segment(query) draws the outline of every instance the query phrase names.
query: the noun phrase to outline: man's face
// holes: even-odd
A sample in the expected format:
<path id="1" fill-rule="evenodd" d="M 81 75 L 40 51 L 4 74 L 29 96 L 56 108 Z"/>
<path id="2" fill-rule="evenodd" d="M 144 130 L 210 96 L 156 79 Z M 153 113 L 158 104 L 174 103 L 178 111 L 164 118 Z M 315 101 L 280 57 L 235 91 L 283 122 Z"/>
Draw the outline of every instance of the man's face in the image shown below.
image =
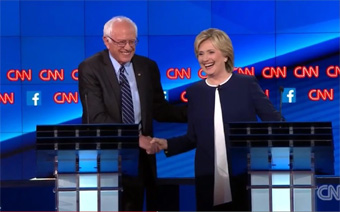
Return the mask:
<path id="1" fill-rule="evenodd" d="M 113 58 L 115 58 L 120 64 L 124 64 L 131 61 L 132 58 L 135 52 L 135 47 L 136 47 L 135 43 L 136 39 L 136 32 L 134 26 L 130 23 L 126 21 L 121 21 L 123 22 L 114 22 L 111 34 L 109 37 L 103 37 L 106 46 Z"/>

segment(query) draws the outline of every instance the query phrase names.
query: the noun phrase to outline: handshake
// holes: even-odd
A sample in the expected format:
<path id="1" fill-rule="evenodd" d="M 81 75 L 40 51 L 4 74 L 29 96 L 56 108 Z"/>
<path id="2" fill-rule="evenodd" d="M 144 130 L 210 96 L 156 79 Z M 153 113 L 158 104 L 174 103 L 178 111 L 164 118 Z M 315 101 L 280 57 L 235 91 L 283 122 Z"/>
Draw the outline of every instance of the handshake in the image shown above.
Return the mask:
<path id="1" fill-rule="evenodd" d="M 160 151 L 168 148 L 168 144 L 166 139 L 156 138 L 155 137 L 153 138 L 149 136 L 145 136 L 141 135 L 139 137 L 139 147 L 145 150 L 147 154 L 154 154 L 160 152 Z"/>

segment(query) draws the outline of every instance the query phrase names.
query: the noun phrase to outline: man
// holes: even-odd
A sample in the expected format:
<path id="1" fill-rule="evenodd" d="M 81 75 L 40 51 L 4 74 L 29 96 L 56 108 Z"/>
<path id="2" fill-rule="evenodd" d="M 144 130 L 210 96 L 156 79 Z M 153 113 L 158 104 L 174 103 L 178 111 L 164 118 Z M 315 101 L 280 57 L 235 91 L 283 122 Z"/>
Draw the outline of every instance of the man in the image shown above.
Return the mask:
<path id="1" fill-rule="evenodd" d="M 111 19 L 104 25 L 103 36 L 103 40 L 107 49 L 96 54 L 88 58 L 81 63 L 78 68 L 79 72 L 79 89 L 83 110 L 83 114 L 82 119 L 83 123 L 129 123 L 128 119 L 133 119 L 132 122 L 140 125 L 141 135 L 140 142 L 151 139 L 153 132 L 153 118 L 158 121 L 179 122 L 186 122 L 186 106 L 176 107 L 171 105 L 165 100 L 163 91 L 160 80 L 160 74 L 157 64 L 153 61 L 147 58 L 135 54 L 135 50 L 137 43 L 137 25 L 127 17 L 119 16 Z M 122 209 L 129 211 L 143 211 L 144 189 L 146 189 L 147 210 L 157 210 L 155 201 L 156 197 L 155 189 L 156 169 L 156 165 L 155 156 L 146 154 L 145 150 L 140 149 L 139 158 L 139 162 L 138 179 L 133 179 L 123 178 L 123 188 Z M 128 107 L 133 103 L 133 108 L 126 109 Z"/>

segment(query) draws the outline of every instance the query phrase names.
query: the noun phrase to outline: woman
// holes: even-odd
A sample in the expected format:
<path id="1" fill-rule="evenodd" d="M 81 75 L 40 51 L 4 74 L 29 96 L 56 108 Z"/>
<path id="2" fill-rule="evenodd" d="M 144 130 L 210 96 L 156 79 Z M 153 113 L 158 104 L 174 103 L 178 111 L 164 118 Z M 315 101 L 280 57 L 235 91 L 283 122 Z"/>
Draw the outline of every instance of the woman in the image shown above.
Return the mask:
<path id="1" fill-rule="evenodd" d="M 196 192 L 197 210 L 225 210 L 233 211 L 237 210 L 246 211 L 250 211 L 250 202 L 249 193 L 246 188 L 247 184 L 247 175 L 235 173 L 231 164 L 235 164 L 228 153 L 228 146 L 227 135 L 229 122 L 240 122 L 257 121 L 257 116 L 264 121 L 280 121 L 281 116 L 279 112 L 275 110 L 272 104 L 258 84 L 255 77 L 233 73 L 234 65 L 234 57 L 232 44 L 230 39 L 226 33 L 218 29 L 211 29 L 203 30 L 195 39 L 194 47 L 196 56 L 201 67 L 206 74 L 207 78 L 194 84 L 187 89 L 188 109 L 188 129 L 186 135 L 165 140 L 165 139 L 154 138 L 151 143 L 157 144 L 159 149 L 164 149 L 167 156 L 171 156 L 177 154 L 196 148 L 195 163 L 195 174 Z M 222 164 L 217 163 L 220 159 Z"/>

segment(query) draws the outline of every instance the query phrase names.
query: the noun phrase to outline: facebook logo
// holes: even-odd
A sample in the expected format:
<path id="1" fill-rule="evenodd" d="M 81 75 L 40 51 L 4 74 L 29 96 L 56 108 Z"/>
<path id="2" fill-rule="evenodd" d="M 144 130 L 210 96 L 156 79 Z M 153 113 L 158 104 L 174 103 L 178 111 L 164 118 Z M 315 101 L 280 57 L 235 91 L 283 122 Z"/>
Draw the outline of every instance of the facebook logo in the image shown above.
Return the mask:
<path id="1" fill-rule="evenodd" d="M 37 106 L 41 105 L 41 92 L 35 91 L 27 91 L 27 105 L 30 105 Z"/>
<path id="2" fill-rule="evenodd" d="M 295 103 L 296 101 L 296 89 L 294 88 L 284 88 L 282 95 L 282 102 L 285 103 Z"/>

